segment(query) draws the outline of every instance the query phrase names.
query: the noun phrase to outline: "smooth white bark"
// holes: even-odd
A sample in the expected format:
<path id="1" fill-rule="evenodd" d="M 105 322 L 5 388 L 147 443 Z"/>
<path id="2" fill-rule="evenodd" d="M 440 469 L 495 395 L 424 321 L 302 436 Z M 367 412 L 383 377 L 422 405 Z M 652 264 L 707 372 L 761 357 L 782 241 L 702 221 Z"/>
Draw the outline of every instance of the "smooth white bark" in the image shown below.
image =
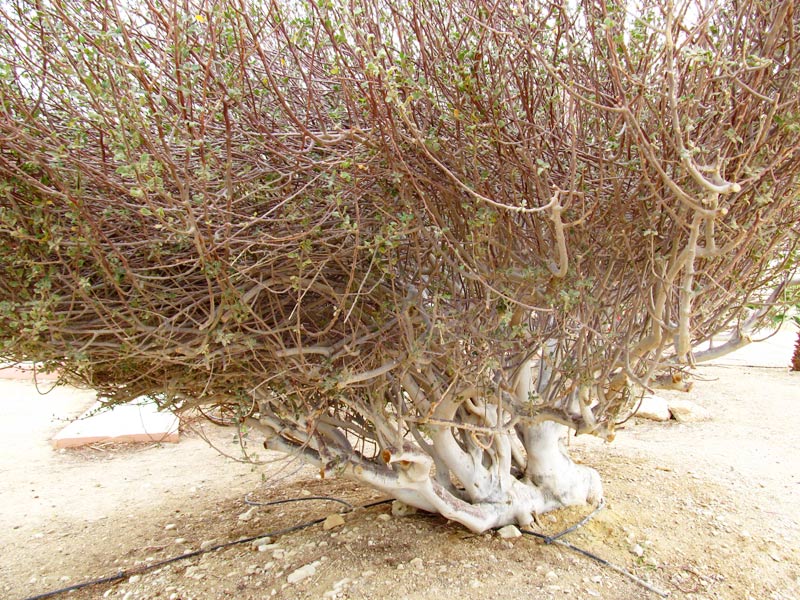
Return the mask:
<path id="1" fill-rule="evenodd" d="M 566 453 L 561 440 L 568 429 L 551 421 L 525 427 L 521 442 L 516 428 L 478 441 L 465 432 L 462 442 L 457 441 L 453 428 L 441 426 L 434 432 L 426 453 L 416 444 L 405 442 L 401 448 L 383 448 L 380 460 L 370 461 L 354 453 L 349 444 L 336 444 L 340 437 L 327 425 L 319 435 L 309 437 L 303 443 L 291 441 L 282 436 L 273 419 L 251 419 L 246 423 L 266 434 L 265 446 L 271 449 L 295 454 L 320 468 L 324 476 L 344 476 L 363 482 L 421 510 L 438 513 L 476 532 L 514 523 L 524 526 L 530 525 L 535 516 L 563 506 L 599 502 L 602 497 L 602 487 L 597 471 L 573 462 Z M 472 401 L 467 411 L 483 415 L 483 425 L 498 426 L 497 407 Z M 445 465 L 464 489 L 442 484 L 433 464 Z M 524 475 L 519 479 L 512 474 L 512 456 L 517 454 L 517 462 L 525 462 Z M 441 417 L 454 416 L 458 407 L 454 401 L 451 406 L 442 408 Z"/>

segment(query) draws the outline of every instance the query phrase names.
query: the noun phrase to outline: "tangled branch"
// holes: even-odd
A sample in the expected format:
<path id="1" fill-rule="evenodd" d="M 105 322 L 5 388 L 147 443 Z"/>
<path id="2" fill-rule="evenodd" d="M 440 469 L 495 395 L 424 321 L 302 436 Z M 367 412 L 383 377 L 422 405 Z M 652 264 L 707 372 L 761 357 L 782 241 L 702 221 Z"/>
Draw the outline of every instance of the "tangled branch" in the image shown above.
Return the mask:
<path id="1" fill-rule="evenodd" d="M 258 425 L 270 432 L 274 445 L 304 453 L 319 464 L 386 471 L 409 443 L 434 461 L 438 484 L 456 494 L 451 478 L 476 480 L 482 464 L 486 487 L 497 469 L 532 475 L 527 459 L 535 445 L 526 428 L 550 421 L 609 438 L 631 407 L 628 382 L 646 385 L 662 367 L 692 362 L 692 346 L 745 323 L 796 270 L 799 216 L 800 124 L 798 29 L 792 3 L 751 1 L 709 9 L 690 0 L 676 6 L 642 0 L 636 7 L 592 2 L 501 3 L 386 0 L 280 3 L 93 0 L 83 3 L 13 0 L 0 5 L 0 337 L 5 360 L 37 360 L 97 389 L 110 404 L 148 393 L 168 407 L 259 404 Z"/>

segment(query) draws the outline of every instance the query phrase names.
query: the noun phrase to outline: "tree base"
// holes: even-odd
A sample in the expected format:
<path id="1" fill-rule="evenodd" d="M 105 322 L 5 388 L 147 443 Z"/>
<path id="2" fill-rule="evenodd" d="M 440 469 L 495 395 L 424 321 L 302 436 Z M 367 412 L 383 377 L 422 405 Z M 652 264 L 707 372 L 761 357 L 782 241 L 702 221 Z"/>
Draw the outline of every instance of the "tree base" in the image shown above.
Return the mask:
<path id="1" fill-rule="evenodd" d="M 433 458 L 414 444 L 406 443 L 400 448 L 384 448 L 379 460 L 371 461 L 352 453 L 324 456 L 310 445 L 302 445 L 275 434 L 273 429 L 252 418 L 247 423 L 266 433 L 265 448 L 293 453 L 320 468 L 324 476 L 344 476 L 367 484 L 406 504 L 428 512 L 437 513 L 477 533 L 509 524 L 530 526 L 538 515 L 570 505 L 599 504 L 603 497 L 602 484 L 598 473 L 593 468 L 573 463 L 561 442 L 566 428 L 551 421 L 528 427 L 524 435 L 528 466 L 517 476 L 513 476 L 510 462 L 497 461 L 489 470 L 483 465 L 460 464 L 458 483 L 444 479 L 435 467 Z"/>

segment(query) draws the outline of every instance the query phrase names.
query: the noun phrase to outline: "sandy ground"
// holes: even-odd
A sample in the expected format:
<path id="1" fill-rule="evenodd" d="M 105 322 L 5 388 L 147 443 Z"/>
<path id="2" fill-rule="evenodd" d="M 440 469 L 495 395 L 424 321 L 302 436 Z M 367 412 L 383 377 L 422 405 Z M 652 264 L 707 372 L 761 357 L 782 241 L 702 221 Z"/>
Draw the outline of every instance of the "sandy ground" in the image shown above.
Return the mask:
<path id="1" fill-rule="evenodd" d="M 800 431 L 800 374 L 787 371 L 794 334 L 790 331 L 698 370 L 693 391 L 682 395 L 710 410 L 711 421 L 680 424 L 630 420 L 611 445 L 583 436 L 572 441 L 573 456 L 599 470 L 606 486 L 607 506 L 586 525 L 563 539 L 616 564 L 674 598 L 780 600 L 800 598 Z M 259 466 L 231 459 L 242 455 L 233 431 L 196 423 L 218 449 L 211 448 L 196 431 L 185 430 L 180 444 L 101 445 L 75 450 L 53 450 L 48 440 L 67 420 L 78 415 L 94 400 L 91 392 L 59 387 L 42 396 L 28 380 L 1 380 L 0 385 L 0 432 L 5 442 L 0 458 L 0 597 L 21 599 L 83 581 L 132 570 L 173 556 L 331 515 L 341 505 L 320 501 L 252 507 L 244 499 L 262 501 L 330 494 L 358 505 L 382 498 L 371 490 L 346 481 L 320 481 L 315 472 L 261 450 Z M 433 599 L 445 596 L 464 599 L 519 598 L 637 599 L 659 597 L 610 568 L 567 548 L 544 544 L 530 535 L 506 541 L 493 534 L 476 535 L 431 514 L 395 518 L 387 504 L 344 514 L 344 525 L 326 531 L 320 524 L 258 544 L 240 543 L 62 596 L 80 599 L 96 598 L 198 600 L 217 598 L 342 598 Z M 543 517 L 542 531 L 550 535 L 583 518 L 590 510 L 576 507 Z"/>

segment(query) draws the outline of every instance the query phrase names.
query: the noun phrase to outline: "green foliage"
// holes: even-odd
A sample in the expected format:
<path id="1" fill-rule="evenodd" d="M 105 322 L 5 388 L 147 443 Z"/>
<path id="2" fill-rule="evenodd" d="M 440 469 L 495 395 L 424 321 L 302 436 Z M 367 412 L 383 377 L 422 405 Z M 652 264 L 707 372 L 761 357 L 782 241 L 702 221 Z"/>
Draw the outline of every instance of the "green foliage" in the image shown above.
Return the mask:
<path id="1" fill-rule="evenodd" d="M 578 382 L 602 389 L 618 370 L 642 378 L 676 357 L 672 346 L 683 306 L 691 305 L 690 342 L 698 343 L 741 318 L 743 310 L 797 268 L 798 178 L 798 32 L 778 19 L 779 9 L 756 2 L 696 9 L 698 17 L 678 21 L 656 2 L 629 5 L 502 3 L 491 10 L 474 2 L 398 1 L 354 6 L 335 0 L 263 4 L 187 2 L 174 12 L 134 1 L 115 13 L 107 4 L 17 1 L 0 5 L 0 338 L 4 360 L 46 360 L 118 402 L 142 393 L 164 393 L 165 403 L 222 403 L 256 396 L 282 415 L 344 414 L 368 428 L 369 414 L 407 411 L 424 420 L 445 391 L 476 389 L 505 403 L 519 364 L 535 350 L 554 342 L 555 374 L 537 396 L 537 406 L 561 407 Z M 430 404 L 407 405 L 412 380 Z M 596 404 L 598 423 L 617 418 L 609 406 Z M 735 193 L 709 192 L 709 188 L 735 181 Z"/>

